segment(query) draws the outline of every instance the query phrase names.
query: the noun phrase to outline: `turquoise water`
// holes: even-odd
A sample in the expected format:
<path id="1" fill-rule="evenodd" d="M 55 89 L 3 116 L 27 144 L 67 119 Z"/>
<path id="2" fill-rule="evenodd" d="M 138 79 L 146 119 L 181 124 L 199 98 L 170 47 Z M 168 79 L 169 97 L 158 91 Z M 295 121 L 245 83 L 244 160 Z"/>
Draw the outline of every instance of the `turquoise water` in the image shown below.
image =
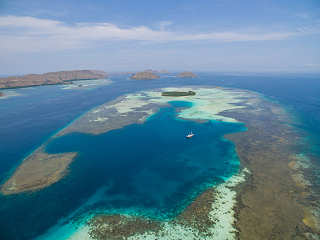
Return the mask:
<path id="1" fill-rule="evenodd" d="M 71 174 L 73 179 L 69 183 L 88 189 L 97 189 L 106 185 L 106 190 L 95 204 L 94 208 L 107 213 L 126 213 L 145 216 L 152 219 L 166 220 L 176 216 L 194 197 L 209 186 L 220 183 L 239 170 L 239 162 L 233 144 L 222 138 L 224 134 L 244 130 L 243 124 L 226 123 L 211 121 L 204 123 L 199 123 L 176 118 L 176 108 L 189 107 L 191 103 L 183 102 L 171 102 L 172 107 L 163 108 L 151 117 L 143 124 L 135 124 L 103 134 L 96 135 L 73 133 L 58 138 L 49 143 L 46 149 L 48 153 L 78 152 L 79 156 L 75 159 Z M 191 130 L 197 134 L 191 139 L 186 139 L 185 135 Z"/>
<path id="2" fill-rule="evenodd" d="M 210 184 L 221 182 L 224 176 L 228 176 L 239 167 L 233 144 L 222 139 L 223 134 L 244 129 L 241 125 L 217 122 L 197 123 L 175 119 L 175 109 L 178 105 L 174 103 L 174 107 L 163 109 L 142 125 L 134 125 L 94 137 L 83 134 L 70 135 L 49 144 L 48 151 L 68 151 L 85 147 L 79 156 L 70 166 L 70 172 L 65 178 L 49 187 L 38 192 L 6 196 L 0 195 L 0 239 L 10 240 L 33 239 L 54 226 L 58 227 L 52 230 L 57 236 L 70 233 L 73 229 L 68 227 L 66 223 L 75 221 L 96 211 L 111 212 L 124 212 L 164 219 L 179 213 L 188 202 Z M 58 86 L 49 86 L 16 90 L 21 96 L 4 99 L 0 99 L 0 182 L 5 180 L 26 155 L 44 142 L 53 134 L 87 111 L 116 97 L 131 92 L 162 87 L 193 85 L 215 85 L 253 90 L 264 94 L 293 110 L 293 114 L 301 120 L 295 127 L 303 131 L 308 138 L 305 144 L 304 153 L 314 156 L 314 160 L 320 163 L 320 127 L 320 85 L 319 76 L 311 77 L 302 75 L 286 76 L 231 76 L 200 73 L 198 79 L 163 78 L 159 81 L 132 81 L 122 76 L 112 77 L 114 83 L 109 86 L 104 86 L 89 91 L 63 90 Z M 121 154 L 117 155 L 114 150 L 106 155 L 111 137 L 119 131 L 119 137 L 116 141 Z M 154 196 L 149 200 L 145 196 L 155 191 L 152 186 L 164 182 Z M 197 135 L 189 142 L 183 137 L 192 129 Z M 125 147 L 132 148 L 138 155 L 133 155 L 125 151 Z M 68 139 L 75 142 L 64 147 L 60 144 Z M 151 158 L 155 153 L 168 157 L 163 159 Z M 85 146 L 76 141 L 76 136 L 87 142 Z M 164 151 L 165 147 L 182 150 L 180 155 L 177 150 Z M 160 127 L 154 128 L 150 127 L 158 121 Z M 150 158 L 143 161 L 138 157 L 145 156 Z M 156 177 L 150 182 L 150 173 Z M 90 157 L 90 150 L 94 155 L 97 159 Z M 315 172 L 314 176 L 320 178 L 320 174 Z M 123 136 L 130 133 L 130 137 Z M 172 184 L 172 188 L 165 187 Z M 61 224 L 67 228 L 60 228 Z M 203 159 L 197 160 L 200 155 Z M 95 151 L 86 148 L 97 149 Z M 144 165 L 144 169 L 138 169 Z M 141 149 L 136 151 L 137 146 Z"/>

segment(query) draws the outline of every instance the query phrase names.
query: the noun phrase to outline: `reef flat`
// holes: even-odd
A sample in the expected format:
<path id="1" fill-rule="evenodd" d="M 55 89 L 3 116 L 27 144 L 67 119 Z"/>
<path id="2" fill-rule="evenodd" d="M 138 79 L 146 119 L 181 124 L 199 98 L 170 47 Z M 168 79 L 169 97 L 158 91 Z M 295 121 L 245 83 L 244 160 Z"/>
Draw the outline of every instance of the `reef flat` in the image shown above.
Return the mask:
<path id="1" fill-rule="evenodd" d="M 168 96 L 162 96 L 162 91 L 180 91 L 187 92 L 193 89 L 197 95 L 184 96 L 180 96 L 179 100 L 193 103 L 192 107 L 182 110 L 178 115 L 181 119 L 208 120 L 214 119 L 229 122 L 238 122 L 233 118 L 227 117 L 219 114 L 224 111 L 244 107 L 236 104 L 242 102 L 242 97 L 250 98 L 250 93 L 243 91 L 239 91 L 217 88 L 192 88 L 167 88 L 151 91 L 140 92 L 127 95 L 99 106 L 93 109 L 80 118 L 76 120 L 69 126 L 58 133 L 57 136 L 61 136 L 73 132 L 77 132 L 93 134 L 99 134 L 131 124 L 136 123 L 143 123 L 147 118 L 157 111 L 160 107 L 168 105 L 168 102 L 172 101 L 172 97 Z"/>
<path id="2" fill-rule="evenodd" d="M 210 94 L 208 89 L 192 89 L 202 96 L 198 102 L 190 100 L 194 103 L 193 108 L 183 110 L 179 113 L 180 117 L 196 120 L 205 119 L 218 119 L 224 121 L 240 121 L 246 124 L 248 131 L 225 136 L 234 142 L 243 168 L 241 172 L 216 187 L 210 188 L 197 197 L 181 214 L 171 221 L 160 223 L 156 229 L 145 227 L 143 234 L 141 228 L 138 233 L 132 227 L 130 232 L 126 231 L 126 239 L 267 239 L 316 239 L 319 234 L 319 217 L 312 207 L 315 197 L 310 190 L 310 182 L 306 179 L 303 170 L 308 169 L 308 160 L 299 153 L 300 135 L 291 124 L 292 120 L 289 114 L 278 104 L 265 99 L 257 94 L 243 91 L 234 91 L 234 98 L 217 91 Z M 88 231 L 93 239 L 104 239 L 105 235 L 99 235 L 101 225 L 95 225 L 93 220 Z M 156 97 L 156 91 L 146 94 L 154 97 L 153 102 L 161 102 L 164 100 Z M 121 229 L 114 225 L 113 230 L 121 236 Z M 141 227 L 140 219 L 135 222 L 137 226 Z M 108 237 L 114 240 L 113 235 L 109 233 Z M 209 94 L 212 98 L 208 99 Z"/>
<path id="3" fill-rule="evenodd" d="M 79 236 L 83 239 L 209 239 L 315 239 L 319 233 L 319 218 L 312 208 L 313 196 L 310 187 L 310 182 L 305 176 L 305 170 L 309 167 L 307 157 L 299 152 L 300 135 L 291 124 L 292 120 L 289 113 L 284 110 L 279 104 L 269 101 L 258 94 L 244 90 L 208 87 L 185 87 L 181 88 L 168 88 L 139 92 L 120 97 L 115 100 L 96 107 L 77 119 L 50 139 L 49 142 L 56 138 L 75 132 L 97 135 L 135 123 L 142 123 L 160 109 L 172 101 L 172 97 L 161 96 L 162 91 L 194 91 L 197 95 L 189 96 L 180 96 L 179 100 L 192 103 L 191 108 L 179 108 L 176 117 L 196 121 L 209 121 L 240 122 L 245 123 L 248 130 L 225 136 L 235 144 L 237 153 L 240 158 L 241 166 L 239 173 L 228 179 L 223 183 L 208 189 L 202 193 L 174 219 L 166 221 L 158 221 L 135 216 L 124 215 L 96 214 L 70 238 Z M 34 171 L 43 171 L 36 165 L 41 161 L 55 156 L 46 152 L 47 142 L 29 156 L 3 186 L 2 191 L 15 187 L 11 192 L 7 190 L 7 194 L 39 189 L 49 186 L 51 183 L 33 188 L 24 188 L 24 183 L 31 171 L 25 171 L 25 164 Z M 63 170 L 59 171 L 57 165 L 47 166 L 43 161 L 44 169 L 57 169 L 46 174 L 46 179 L 50 179 L 51 173 L 65 173 L 68 164 L 76 157 L 76 153 L 69 152 L 68 156 L 71 160 L 65 161 L 66 165 L 61 165 Z M 64 174 L 56 174 L 55 183 Z"/>
<path id="4" fill-rule="evenodd" d="M 251 106 L 245 109 L 238 109 L 232 112 L 225 112 L 224 115 L 235 118 L 246 123 L 248 130 L 244 132 L 231 134 L 226 137 L 235 143 L 237 152 L 240 159 L 241 165 L 249 169 L 251 173 L 245 183 L 238 189 L 236 211 L 237 220 L 235 224 L 238 231 L 238 239 L 317 239 L 316 237 L 319 233 L 319 217 L 313 209 L 314 203 L 313 199 L 317 196 L 312 194 L 309 181 L 305 178 L 306 174 L 303 172 L 309 167 L 307 158 L 302 158 L 301 149 L 302 137 L 293 124 L 293 118 L 281 106 L 276 103 L 261 98 Z"/>
<path id="5" fill-rule="evenodd" d="M 244 98 L 248 99 L 254 96 L 245 91 L 217 88 L 194 88 L 186 87 L 184 88 L 167 88 L 130 94 L 120 97 L 113 101 L 101 105 L 91 110 L 60 131 L 37 149 L 26 158 L 8 180 L 4 184 L 0 191 L 5 194 L 12 194 L 34 190 L 38 190 L 48 186 L 60 180 L 64 175 L 69 165 L 76 156 L 76 153 L 69 153 L 62 155 L 50 154 L 45 151 L 47 144 L 55 138 L 74 132 L 93 134 L 100 134 L 135 123 L 142 123 L 150 116 L 157 111 L 160 107 L 168 105 L 168 102 L 172 101 L 172 97 L 162 96 L 162 91 L 182 91 L 186 92 L 194 90 L 197 94 L 190 96 L 180 96 L 179 100 L 193 103 L 192 107 L 182 110 L 178 113 L 178 117 L 192 120 L 209 120 L 213 119 L 230 122 L 237 122 L 235 119 L 223 116 L 220 113 L 224 111 L 244 107 L 236 104 L 242 102 Z"/>
<path id="6" fill-rule="evenodd" d="M 46 187 L 60 180 L 66 173 L 69 165 L 77 154 L 76 153 L 56 154 L 47 154 L 40 148 L 25 159 L 21 165 L 17 169 L 10 179 L 3 184 L 1 188 L 1 192 L 6 195 L 36 190 Z"/>

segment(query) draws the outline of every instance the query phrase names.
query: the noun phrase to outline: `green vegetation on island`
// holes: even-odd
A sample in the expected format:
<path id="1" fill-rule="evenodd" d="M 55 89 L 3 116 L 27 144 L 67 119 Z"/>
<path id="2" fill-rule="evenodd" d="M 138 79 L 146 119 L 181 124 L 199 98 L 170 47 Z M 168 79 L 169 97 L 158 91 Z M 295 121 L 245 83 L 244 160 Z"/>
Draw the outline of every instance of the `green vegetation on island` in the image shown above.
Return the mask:
<path id="1" fill-rule="evenodd" d="M 188 92 L 182 91 L 169 91 L 167 92 L 162 92 L 161 95 L 164 96 L 170 96 L 174 97 L 183 96 L 193 96 L 197 94 L 193 91 L 186 91 Z"/>

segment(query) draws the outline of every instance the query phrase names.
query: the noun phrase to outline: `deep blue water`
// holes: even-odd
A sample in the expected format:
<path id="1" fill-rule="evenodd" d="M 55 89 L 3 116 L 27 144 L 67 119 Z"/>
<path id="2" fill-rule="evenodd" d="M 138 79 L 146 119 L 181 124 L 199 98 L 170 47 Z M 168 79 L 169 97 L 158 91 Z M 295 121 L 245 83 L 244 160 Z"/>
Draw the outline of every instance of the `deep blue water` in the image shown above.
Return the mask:
<path id="1" fill-rule="evenodd" d="M 189 106 L 184 102 L 171 102 L 174 107 L 161 109 L 158 113 L 149 118 L 144 124 L 135 124 L 97 136 L 88 134 L 74 133 L 56 139 L 47 146 L 48 153 L 79 152 L 79 156 L 76 160 L 72 170 L 73 180 L 70 184 L 70 189 L 75 185 L 85 186 L 92 195 L 96 189 L 105 185 L 110 186 L 106 192 L 103 201 L 99 203 L 107 212 L 120 212 L 125 213 L 130 209 L 134 209 L 137 214 L 156 219 L 168 219 L 175 216 L 191 200 L 190 196 L 199 192 L 205 188 L 219 182 L 237 172 L 239 166 L 232 142 L 223 139 L 223 134 L 244 130 L 243 124 L 225 123 L 211 121 L 204 123 L 199 123 L 176 119 L 175 107 Z M 191 139 L 186 139 L 185 136 L 191 128 L 197 135 Z M 89 187 L 87 181 L 92 182 Z"/>
<path id="2" fill-rule="evenodd" d="M 174 107 L 163 109 L 143 125 L 133 125 L 94 137 L 83 134 L 70 134 L 51 143 L 48 147 L 48 152 L 65 151 L 69 149 L 81 150 L 81 154 L 71 165 L 70 174 L 60 182 L 36 193 L 15 195 L 7 197 L 0 196 L 0 239 L 30 239 L 46 231 L 49 227 L 81 206 L 99 187 L 106 186 L 104 201 L 99 201 L 88 209 L 114 209 L 124 212 L 130 207 L 140 214 L 165 218 L 173 216 L 198 192 L 209 183 L 222 180 L 218 177 L 222 173 L 227 175 L 234 170 L 229 161 L 234 160 L 232 143 L 222 140 L 222 135 L 228 132 L 238 131 L 242 128 L 237 125 L 211 122 L 201 124 L 189 121 L 176 120 L 174 116 Z M 152 81 L 132 81 L 120 76 L 112 77 L 114 84 L 90 90 L 63 90 L 58 86 L 49 86 L 16 90 L 21 96 L 0 100 L 0 180 L 4 180 L 26 155 L 75 118 L 94 107 L 125 93 L 158 87 L 188 85 L 215 85 L 247 89 L 259 92 L 282 104 L 294 114 L 298 120 L 295 126 L 308 136 L 308 153 L 319 159 L 320 139 L 320 77 L 313 75 L 274 75 L 236 76 L 200 73 L 200 78 L 194 79 L 164 78 Z M 191 142 L 180 138 L 191 128 L 199 134 Z M 139 188 L 145 179 L 151 179 L 143 188 Z M 166 185 L 162 185 L 156 190 L 151 186 L 163 184 L 166 179 Z M 187 156 L 198 156 L 202 158 L 191 160 Z M 108 149 L 111 140 L 116 148 Z M 131 151 L 115 151 L 121 149 L 131 149 Z M 142 148 L 153 144 L 152 148 Z M 109 158 L 105 158 L 107 150 Z M 136 138 L 132 141 L 135 136 L 144 136 Z M 169 120 L 170 124 L 163 124 Z M 128 199 L 129 194 L 134 197 Z M 89 158 L 92 153 L 95 157 Z M 134 159 L 134 165 L 130 159 Z M 129 155 L 134 152 L 134 156 Z M 186 174 L 190 170 L 191 174 Z"/>

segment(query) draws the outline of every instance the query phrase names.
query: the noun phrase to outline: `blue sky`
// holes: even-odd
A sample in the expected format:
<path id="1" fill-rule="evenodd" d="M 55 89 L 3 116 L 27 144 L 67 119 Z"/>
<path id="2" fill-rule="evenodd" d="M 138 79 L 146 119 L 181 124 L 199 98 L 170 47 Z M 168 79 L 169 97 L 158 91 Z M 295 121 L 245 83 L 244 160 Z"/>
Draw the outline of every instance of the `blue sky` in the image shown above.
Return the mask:
<path id="1" fill-rule="evenodd" d="M 144 1 L 120 0 L 90 1 L 72 0 L 64 1 L 30 0 L 26 1 L 16 0 L 5 1 L 0 0 L 0 74 L 21 74 L 73 69 L 99 69 L 109 71 L 134 71 L 149 68 L 176 71 L 190 69 L 196 71 L 239 72 L 320 72 L 320 0 L 314 0 L 216 0 Z"/>

